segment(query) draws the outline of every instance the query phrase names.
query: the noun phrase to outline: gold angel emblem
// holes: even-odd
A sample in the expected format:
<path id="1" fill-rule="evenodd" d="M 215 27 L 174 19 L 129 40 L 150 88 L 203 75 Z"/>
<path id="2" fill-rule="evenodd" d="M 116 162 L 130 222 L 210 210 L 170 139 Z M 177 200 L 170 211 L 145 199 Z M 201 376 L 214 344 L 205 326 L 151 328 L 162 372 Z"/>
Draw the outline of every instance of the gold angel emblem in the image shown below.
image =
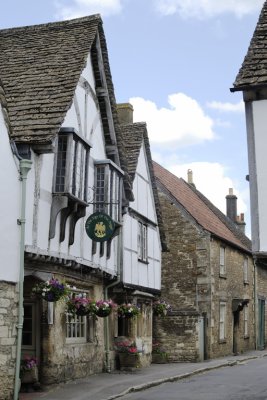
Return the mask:
<path id="1" fill-rule="evenodd" d="M 96 223 L 94 232 L 96 237 L 101 238 L 105 237 L 106 235 L 106 227 L 103 222 L 98 222 L 100 223 Z"/>

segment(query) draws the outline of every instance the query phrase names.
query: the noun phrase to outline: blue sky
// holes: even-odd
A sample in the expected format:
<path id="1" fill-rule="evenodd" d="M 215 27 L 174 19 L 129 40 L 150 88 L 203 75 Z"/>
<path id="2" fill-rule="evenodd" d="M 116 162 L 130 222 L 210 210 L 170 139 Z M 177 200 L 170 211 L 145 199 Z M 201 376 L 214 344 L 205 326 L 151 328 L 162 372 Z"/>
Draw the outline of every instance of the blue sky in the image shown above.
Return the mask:
<path id="1" fill-rule="evenodd" d="M 192 168 L 195 185 L 217 206 L 225 212 L 225 196 L 231 186 L 238 197 L 238 212 L 244 212 L 249 231 L 249 187 L 245 177 L 248 172 L 247 159 L 245 117 L 241 93 L 229 93 L 245 55 L 259 16 L 264 0 L 45 0 L 10 0 L 1 4 L 0 24 L 1 28 L 50 22 L 98 13 L 102 15 L 109 53 L 112 74 L 117 102 L 131 102 L 134 107 L 134 120 L 147 122 L 153 158 L 171 171 L 186 179 L 186 170 Z"/>

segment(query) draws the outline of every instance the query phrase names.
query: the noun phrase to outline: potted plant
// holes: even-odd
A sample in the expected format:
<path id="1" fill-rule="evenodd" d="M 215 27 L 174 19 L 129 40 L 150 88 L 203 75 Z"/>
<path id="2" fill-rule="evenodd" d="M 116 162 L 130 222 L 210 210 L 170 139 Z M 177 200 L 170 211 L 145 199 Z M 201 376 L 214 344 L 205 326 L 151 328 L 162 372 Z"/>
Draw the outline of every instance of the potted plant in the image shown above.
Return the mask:
<path id="1" fill-rule="evenodd" d="M 92 305 L 92 309 L 93 313 L 99 317 L 105 317 L 109 316 L 112 310 L 115 306 L 115 303 L 111 300 L 97 300 L 99 301 L 95 301 Z"/>
<path id="2" fill-rule="evenodd" d="M 140 308 L 137 306 L 133 304 L 129 303 L 126 303 L 119 305 L 118 308 L 117 307 L 118 317 L 123 318 L 133 318 L 139 314 L 140 314 Z"/>
<path id="3" fill-rule="evenodd" d="M 167 315 L 167 313 L 171 308 L 170 304 L 169 304 L 164 300 L 163 300 L 160 299 L 153 302 L 153 311 L 154 315 L 159 316 L 163 316 Z"/>
<path id="4" fill-rule="evenodd" d="M 69 288 L 64 284 L 58 281 L 58 279 L 52 278 L 51 279 L 45 282 L 41 282 L 37 284 L 32 288 L 32 292 L 41 298 L 49 302 L 55 302 L 68 295 L 69 291 Z"/>
<path id="5" fill-rule="evenodd" d="M 21 362 L 21 366 L 20 370 L 21 374 L 21 383 L 25 383 L 26 384 L 30 383 L 34 383 L 38 381 L 38 377 L 37 360 L 35 357 L 31 356 L 25 356 L 23 360 Z"/>
<path id="6" fill-rule="evenodd" d="M 159 342 L 153 340 L 152 347 L 152 363 L 167 363 L 168 361 L 168 354 Z"/>
<path id="7" fill-rule="evenodd" d="M 91 299 L 87 298 L 83 295 L 76 295 L 72 298 L 69 298 L 66 304 L 67 308 L 67 312 L 73 315 L 74 317 L 75 313 L 78 316 L 85 316 L 92 312 L 93 312 L 93 302 Z"/>
<path id="8" fill-rule="evenodd" d="M 129 339 L 130 340 L 125 340 L 115 343 L 115 348 L 118 354 L 119 358 L 120 368 L 121 370 L 125 370 L 139 367 L 140 363 L 139 352 L 136 345 L 134 341 Z"/>

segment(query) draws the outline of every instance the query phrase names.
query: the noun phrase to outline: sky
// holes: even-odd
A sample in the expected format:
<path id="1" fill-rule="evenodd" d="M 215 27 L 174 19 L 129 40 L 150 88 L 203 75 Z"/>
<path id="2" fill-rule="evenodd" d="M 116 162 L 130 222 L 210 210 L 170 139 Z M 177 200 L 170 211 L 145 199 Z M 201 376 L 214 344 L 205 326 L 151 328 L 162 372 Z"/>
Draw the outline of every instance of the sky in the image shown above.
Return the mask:
<path id="1" fill-rule="evenodd" d="M 231 93 L 230 90 L 249 46 L 264 0 L 44 0 L 10 0 L 1 4 L 0 29 L 50 22 L 100 13 L 103 20 L 116 99 L 118 103 L 130 102 L 134 108 L 134 122 L 145 121 L 147 125 L 153 159 L 178 176 L 187 180 L 187 170 L 192 169 L 195 186 L 218 207 L 225 213 L 225 197 L 231 187 L 238 198 L 238 214 L 244 213 L 247 224 L 246 234 L 250 235 L 250 224 L 249 185 L 246 179 L 248 171 L 245 117 L 242 93 Z"/>

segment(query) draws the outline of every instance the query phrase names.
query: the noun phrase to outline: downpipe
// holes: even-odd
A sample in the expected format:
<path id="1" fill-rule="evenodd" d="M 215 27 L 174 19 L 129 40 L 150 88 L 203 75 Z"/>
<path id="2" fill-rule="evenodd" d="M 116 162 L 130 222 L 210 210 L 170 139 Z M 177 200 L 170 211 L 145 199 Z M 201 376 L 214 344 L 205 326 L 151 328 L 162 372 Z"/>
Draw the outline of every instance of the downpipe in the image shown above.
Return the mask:
<path id="1" fill-rule="evenodd" d="M 19 272 L 19 296 L 18 313 L 17 336 L 16 362 L 15 369 L 15 381 L 14 394 L 13 399 L 18 400 L 19 393 L 20 387 L 20 371 L 21 357 L 22 335 L 23 324 L 24 314 L 23 302 L 24 298 L 23 288 L 24 282 L 24 262 L 25 240 L 25 225 L 26 221 L 25 217 L 26 213 L 26 185 L 28 172 L 30 171 L 32 165 L 32 161 L 23 159 L 20 159 L 19 163 L 19 167 L 21 186 L 21 214 L 18 223 L 20 226 L 20 248 L 19 257 L 20 261 Z"/>

